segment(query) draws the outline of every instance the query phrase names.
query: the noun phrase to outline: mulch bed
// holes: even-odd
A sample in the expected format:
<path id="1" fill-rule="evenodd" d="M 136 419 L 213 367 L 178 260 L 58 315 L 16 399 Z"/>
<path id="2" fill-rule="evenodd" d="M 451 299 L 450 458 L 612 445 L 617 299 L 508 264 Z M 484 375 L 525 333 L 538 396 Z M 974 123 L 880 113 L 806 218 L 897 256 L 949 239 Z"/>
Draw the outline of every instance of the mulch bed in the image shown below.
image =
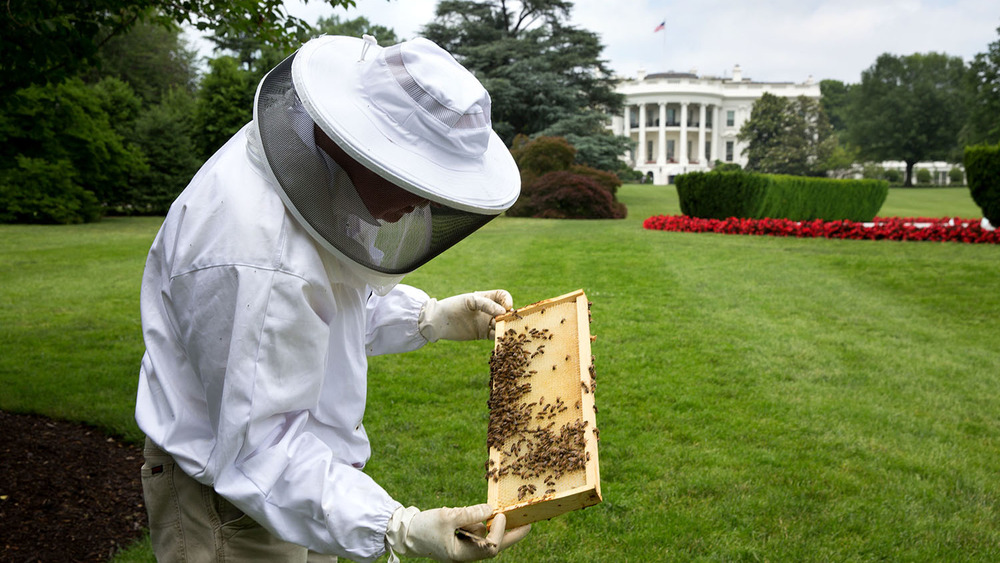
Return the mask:
<path id="1" fill-rule="evenodd" d="M 57 421 L 34 415 L 17 415 L 0 411 L 0 562 L 107 562 L 112 555 L 140 538 L 147 523 L 139 472 L 142 462 L 141 448 L 110 438 L 100 430 L 82 424 Z"/>

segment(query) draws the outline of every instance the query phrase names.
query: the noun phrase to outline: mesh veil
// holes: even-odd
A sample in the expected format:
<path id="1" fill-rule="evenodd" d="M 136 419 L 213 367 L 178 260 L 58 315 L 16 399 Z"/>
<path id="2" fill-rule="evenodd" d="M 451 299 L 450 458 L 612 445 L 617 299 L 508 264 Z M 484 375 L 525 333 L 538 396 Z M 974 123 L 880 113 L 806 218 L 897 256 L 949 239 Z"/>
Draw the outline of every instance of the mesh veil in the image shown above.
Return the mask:
<path id="1" fill-rule="evenodd" d="M 291 77 L 293 54 L 272 70 L 259 85 L 255 107 L 256 131 L 266 164 L 280 188 L 279 193 L 290 210 L 321 245 L 378 276 L 399 277 L 410 272 L 455 244 L 497 216 L 489 214 L 479 214 L 453 208 L 447 202 L 435 201 L 417 208 L 394 221 L 376 218 L 357 193 L 368 186 L 355 187 L 342 169 L 315 145 L 313 138 L 313 121 L 300 102 Z"/>

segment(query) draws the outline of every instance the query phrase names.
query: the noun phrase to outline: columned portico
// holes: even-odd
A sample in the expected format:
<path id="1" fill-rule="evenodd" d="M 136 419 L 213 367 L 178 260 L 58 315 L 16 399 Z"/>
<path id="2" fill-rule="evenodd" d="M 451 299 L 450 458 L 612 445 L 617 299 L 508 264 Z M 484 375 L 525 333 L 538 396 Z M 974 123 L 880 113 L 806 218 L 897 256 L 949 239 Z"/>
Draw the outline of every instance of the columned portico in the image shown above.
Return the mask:
<path id="1" fill-rule="evenodd" d="M 800 84 L 754 82 L 744 77 L 737 67 L 730 78 L 701 77 L 693 73 L 662 73 L 646 75 L 641 72 L 638 79 L 622 81 L 617 89 L 627 97 L 623 114 L 613 118 L 611 128 L 613 133 L 627 136 L 634 144 L 634 153 L 626 157 L 634 167 L 645 175 L 651 175 L 654 183 L 665 184 L 672 181 L 673 177 L 686 172 L 712 169 L 718 161 L 745 165 L 744 147 L 737 137 L 740 128 L 749 117 L 754 102 L 766 92 L 788 98 L 803 96 L 820 99 L 819 86 L 810 80 Z"/>
<path id="2" fill-rule="evenodd" d="M 706 108 L 705 104 L 699 104 L 699 120 L 698 143 L 696 149 L 697 162 L 700 164 L 705 164 L 706 157 L 705 152 L 706 126 Z"/>
<path id="3" fill-rule="evenodd" d="M 687 148 L 687 130 L 688 102 L 682 101 L 680 105 L 681 109 L 680 114 L 679 156 L 679 162 L 683 167 L 689 165 L 689 160 Z"/>
<path id="4" fill-rule="evenodd" d="M 719 160 L 719 156 L 718 147 L 719 143 L 720 117 L 719 105 L 714 105 L 712 108 L 712 113 L 713 117 L 712 122 L 713 126 L 711 134 L 712 136 L 710 160 L 710 164 L 712 165 Z"/>
<path id="5" fill-rule="evenodd" d="M 649 155 L 646 154 L 646 107 L 644 103 L 639 106 L 639 123 L 637 157 L 636 162 L 637 166 L 642 165 L 646 163 Z"/>
<path id="6" fill-rule="evenodd" d="M 659 105 L 658 136 L 658 147 L 656 163 L 661 166 L 665 165 L 667 160 L 666 141 L 666 103 L 662 101 Z"/>

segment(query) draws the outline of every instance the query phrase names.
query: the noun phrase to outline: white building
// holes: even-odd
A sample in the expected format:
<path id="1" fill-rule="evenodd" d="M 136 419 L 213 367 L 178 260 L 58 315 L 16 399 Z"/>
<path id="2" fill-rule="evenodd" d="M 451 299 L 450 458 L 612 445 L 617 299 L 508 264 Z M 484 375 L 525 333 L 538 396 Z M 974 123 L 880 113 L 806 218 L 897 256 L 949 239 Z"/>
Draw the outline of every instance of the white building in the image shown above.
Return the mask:
<path id="1" fill-rule="evenodd" d="M 741 68 L 737 65 L 730 78 L 699 76 L 695 73 L 664 73 L 646 74 L 641 70 L 636 79 L 621 81 L 616 89 L 626 97 L 623 115 L 613 117 L 611 126 L 613 133 L 631 138 L 633 149 L 626 157 L 632 167 L 642 172 L 648 181 L 658 184 L 672 183 L 674 176 L 691 171 L 710 170 L 716 161 L 731 162 L 745 166 L 744 143 L 738 142 L 737 135 L 743 123 L 749 119 L 754 102 L 765 93 L 792 98 L 803 96 L 820 99 L 820 87 L 811 77 L 801 84 L 790 83 L 756 82 L 742 76 Z"/>

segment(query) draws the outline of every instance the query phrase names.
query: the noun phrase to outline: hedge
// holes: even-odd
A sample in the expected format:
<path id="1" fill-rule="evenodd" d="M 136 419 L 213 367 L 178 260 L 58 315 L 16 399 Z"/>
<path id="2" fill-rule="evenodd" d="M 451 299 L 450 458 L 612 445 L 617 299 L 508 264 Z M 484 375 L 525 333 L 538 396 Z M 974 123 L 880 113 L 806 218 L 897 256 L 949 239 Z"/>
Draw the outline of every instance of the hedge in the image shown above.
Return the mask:
<path id="1" fill-rule="evenodd" d="M 967 182 L 973 200 L 981 209 L 984 217 L 993 225 L 1000 225 L 1000 144 L 994 146 L 982 145 L 966 147 L 964 153 L 964 161 Z"/>
<path id="2" fill-rule="evenodd" d="M 767 218 L 782 218 L 799 221 L 818 219 L 832 220 L 869 221 L 877 214 L 888 194 L 888 183 L 883 180 L 847 180 L 752 173 L 740 171 L 689 172 L 677 177 L 676 182 L 682 213 L 692 217 L 723 219 L 731 217 L 760 219 Z"/>

